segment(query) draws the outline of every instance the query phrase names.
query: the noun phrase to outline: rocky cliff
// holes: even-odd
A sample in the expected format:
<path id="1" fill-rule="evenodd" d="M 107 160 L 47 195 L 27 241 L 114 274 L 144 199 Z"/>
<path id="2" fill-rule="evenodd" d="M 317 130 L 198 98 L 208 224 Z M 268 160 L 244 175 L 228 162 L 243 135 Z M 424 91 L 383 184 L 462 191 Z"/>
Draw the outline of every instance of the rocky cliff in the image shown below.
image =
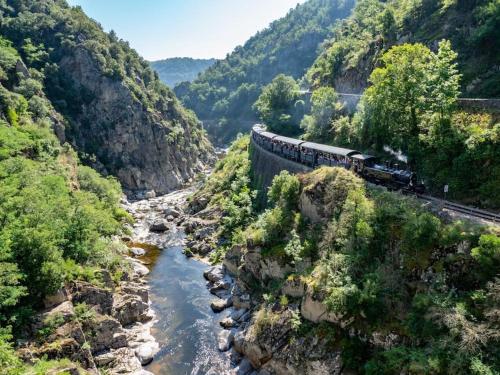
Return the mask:
<path id="1" fill-rule="evenodd" d="M 43 76 L 47 96 L 55 107 L 65 118 L 65 131 L 57 133 L 62 141 L 69 141 L 79 151 L 81 158 L 105 174 L 117 176 L 127 190 L 153 190 L 157 193 L 164 193 L 178 187 L 200 170 L 212 158 L 212 149 L 205 137 L 201 125 L 194 115 L 181 106 L 170 89 L 162 84 L 147 62 L 114 33 L 106 34 L 98 24 L 87 17 L 79 7 L 70 7 L 63 1 L 44 1 L 22 0 L 12 4 L 0 3 L 1 34 L 13 42 L 15 47 L 21 52 L 29 70 L 35 67 Z"/>

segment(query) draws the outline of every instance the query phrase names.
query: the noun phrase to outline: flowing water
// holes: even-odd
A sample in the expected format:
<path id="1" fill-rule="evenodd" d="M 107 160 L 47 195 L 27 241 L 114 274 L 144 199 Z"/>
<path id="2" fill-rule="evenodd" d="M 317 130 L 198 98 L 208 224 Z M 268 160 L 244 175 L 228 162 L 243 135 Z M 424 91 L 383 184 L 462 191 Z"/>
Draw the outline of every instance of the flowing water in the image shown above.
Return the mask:
<path id="1" fill-rule="evenodd" d="M 160 350 L 150 365 L 145 368 L 157 375 L 183 375 L 187 374 L 198 375 L 207 374 L 220 375 L 229 374 L 232 367 L 228 353 L 219 353 L 217 335 L 222 329 L 218 322 L 228 313 L 214 314 L 209 305 L 214 296 L 209 293 L 203 273 L 209 266 L 197 260 L 185 256 L 182 252 L 182 241 L 185 235 L 181 228 L 174 228 L 161 235 L 146 234 L 147 221 L 159 212 L 147 211 L 147 204 L 168 205 L 170 197 L 165 196 L 156 204 L 155 200 L 134 203 L 134 205 L 143 205 L 142 212 L 145 212 L 143 222 L 136 225 L 134 238 L 149 243 L 153 240 L 162 250 L 149 249 L 148 254 L 142 259 L 149 263 L 150 272 L 148 279 L 152 307 L 156 314 L 157 321 L 154 325 L 151 332 L 160 345 Z M 161 236 L 161 238 L 151 238 L 151 236 Z"/>

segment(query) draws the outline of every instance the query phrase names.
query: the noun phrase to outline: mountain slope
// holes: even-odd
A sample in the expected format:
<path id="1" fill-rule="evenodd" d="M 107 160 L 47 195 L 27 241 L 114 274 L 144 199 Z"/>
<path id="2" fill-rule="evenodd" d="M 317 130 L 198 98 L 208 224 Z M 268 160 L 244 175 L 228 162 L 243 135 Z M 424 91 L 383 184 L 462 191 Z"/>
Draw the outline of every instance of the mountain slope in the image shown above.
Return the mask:
<path id="1" fill-rule="evenodd" d="M 236 48 L 234 52 L 225 59 L 218 62 L 192 83 L 184 83 L 175 88 L 176 95 L 203 120 L 213 120 L 215 127 L 208 127 L 209 134 L 219 139 L 229 139 L 239 131 L 247 129 L 241 126 L 246 121 L 252 121 L 256 119 L 252 106 L 260 93 L 262 86 L 268 84 L 276 75 L 283 73 L 300 79 L 315 60 L 320 43 L 331 35 L 331 29 L 336 21 L 348 16 L 355 0 L 311 0 L 290 11 L 285 17 L 274 22 L 266 29 L 258 33 L 242 46 Z"/>
<path id="2" fill-rule="evenodd" d="M 151 63 L 152 68 L 157 71 L 160 78 L 167 85 L 172 88 L 181 82 L 192 81 L 197 78 L 198 74 L 202 72 L 214 64 L 218 60 L 214 59 L 204 59 L 182 58 L 171 58 L 152 62 Z"/>
<path id="3" fill-rule="evenodd" d="M 352 16 L 337 26 L 333 36 L 327 44 L 325 49 L 308 73 L 309 79 L 314 87 L 325 85 L 334 86 L 338 92 L 359 93 L 367 86 L 367 79 L 378 62 L 379 57 L 392 46 L 398 44 L 420 42 L 435 50 L 439 41 L 443 39 L 450 40 L 459 57 L 459 70 L 463 74 L 462 85 L 462 95 L 470 97 L 500 97 L 500 89 L 498 69 L 500 61 L 500 51 L 498 41 L 498 29 L 500 25 L 500 4 L 495 0 L 417 1 L 394 1 L 363 0 L 358 2 Z"/>
<path id="4" fill-rule="evenodd" d="M 44 74 L 45 91 L 54 106 L 65 118 L 65 131 L 58 133 L 62 141 L 66 139 L 74 145 L 84 160 L 104 173 L 117 176 L 125 188 L 132 190 L 152 189 L 162 194 L 177 187 L 201 168 L 211 149 L 195 116 L 184 109 L 170 90 L 161 83 L 148 64 L 124 41 L 118 39 L 114 33 L 106 34 L 97 23 L 87 17 L 79 7 L 69 7 L 65 1 L 55 0 L 36 1 L 32 0 L 23 0 L 12 2 L 0 2 L 1 34 L 13 42 L 16 49 L 22 52 L 29 68 L 36 68 Z"/>

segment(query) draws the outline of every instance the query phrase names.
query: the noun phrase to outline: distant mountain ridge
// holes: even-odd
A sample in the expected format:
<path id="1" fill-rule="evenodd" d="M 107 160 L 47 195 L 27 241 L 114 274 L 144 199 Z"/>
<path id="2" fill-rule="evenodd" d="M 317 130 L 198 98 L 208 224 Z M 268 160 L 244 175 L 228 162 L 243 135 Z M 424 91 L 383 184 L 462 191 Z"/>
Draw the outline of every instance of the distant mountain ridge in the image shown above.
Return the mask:
<path id="1" fill-rule="evenodd" d="M 157 71 L 161 80 L 170 87 L 173 88 L 178 84 L 186 81 L 190 82 L 196 79 L 200 73 L 216 63 L 217 59 L 197 59 L 186 57 L 177 57 L 175 58 L 169 58 L 151 62 L 152 68 Z"/>
<path id="2" fill-rule="evenodd" d="M 354 5 L 355 0 L 310 0 L 291 9 L 286 16 L 271 23 L 269 27 L 257 33 L 242 46 L 236 47 L 234 51 L 223 60 L 219 61 L 200 75 L 194 82 L 179 84 L 174 91 L 184 105 L 195 111 L 198 117 L 204 121 L 205 128 L 212 139 L 219 143 L 223 143 L 231 139 L 239 132 L 246 132 L 256 119 L 252 106 L 260 94 L 262 87 L 268 84 L 277 75 L 281 73 L 292 76 L 297 79 L 303 76 L 318 56 L 321 43 L 332 36 L 332 31 L 335 23 L 349 16 Z"/>

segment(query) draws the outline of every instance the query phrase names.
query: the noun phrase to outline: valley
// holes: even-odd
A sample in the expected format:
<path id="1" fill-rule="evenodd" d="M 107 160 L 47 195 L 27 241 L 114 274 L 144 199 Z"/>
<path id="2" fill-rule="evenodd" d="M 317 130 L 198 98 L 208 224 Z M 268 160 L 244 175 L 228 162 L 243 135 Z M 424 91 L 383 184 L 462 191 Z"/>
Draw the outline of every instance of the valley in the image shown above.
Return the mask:
<path id="1" fill-rule="evenodd" d="M 292 6 L 286 14 L 219 59 L 176 58 L 149 62 L 131 44 L 144 51 L 167 36 L 174 48 L 189 48 L 196 56 L 225 42 L 211 36 L 240 31 L 223 29 L 230 17 L 213 13 L 218 5 L 174 0 L 151 7 L 127 0 L 92 3 L 78 0 L 0 0 L 0 374 L 11 375 L 393 375 L 455 374 L 490 375 L 500 373 L 500 148 L 499 49 L 500 6 L 497 0 L 331 0 L 306 0 Z M 249 4 L 244 21 L 258 21 L 267 8 Z M 134 43 L 123 40 L 112 27 L 134 27 Z M 188 12 L 190 18 L 169 18 Z"/>

